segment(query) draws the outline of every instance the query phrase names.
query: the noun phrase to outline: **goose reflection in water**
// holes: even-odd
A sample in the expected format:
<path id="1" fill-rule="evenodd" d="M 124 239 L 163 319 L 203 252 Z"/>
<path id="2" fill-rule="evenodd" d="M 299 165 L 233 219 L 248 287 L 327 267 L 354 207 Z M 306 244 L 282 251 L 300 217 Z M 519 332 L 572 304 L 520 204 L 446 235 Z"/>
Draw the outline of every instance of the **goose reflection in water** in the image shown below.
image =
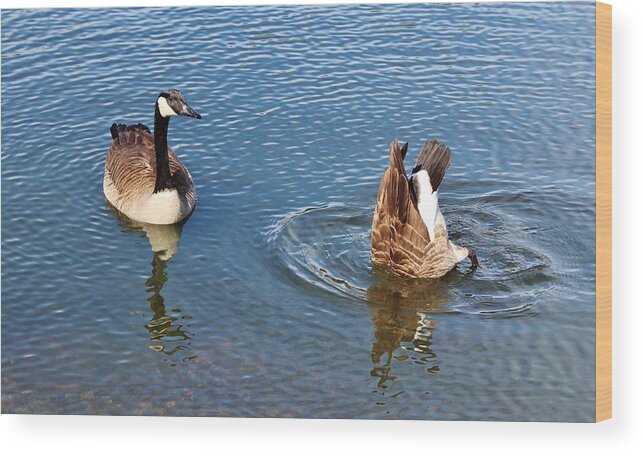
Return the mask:
<path id="1" fill-rule="evenodd" d="M 371 357 L 373 367 L 370 375 L 378 379 L 377 388 L 388 389 L 399 377 L 393 374 L 394 360 L 401 362 L 411 361 L 426 368 L 427 373 L 437 373 L 439 368 L 433 346 L 434 330 L 439 323 L 431 318 L 431 314 L 445 311 L 445 305 L 451 300 L 449 289 L 458 278 L 457 273 L 452 273 L 439 280 L 425 281 L 409 280 L 393 276 L 384 270 L 374 269 L 374 283 L 367 289 L 367 299 L 372 313 L 371 317 L 374 327 L 374 338 Z M 401 347 L 408 352 L 395 353 Z"/>
<path id="2" fill-rule="evenodd" d="M 162 287 L 168 279 L 166 270 L 167 264 L 167 260 L 163 259 L 164 251 L 160 252 L 155 252 L 152 262 L 152 275 L 146 282 L 148 292 L 152 294 L 148 299 L 153 316 L 145 326 L 149 333 L 150 339 L 153 343 L 149 348 L 170 355 L 178 351 L 190 351 L 189 342 L 191 338 L 191 334 L 185 330 L 180 323 L 184 320 L 189 320 L 188 316 L 178 316 L 179 310 L 174 310 L 178 315 L 168 315 L 167 312 L 164 299 L 161 294 Z M 167 349 L 167 343 L 177 343 L 178 345 L 171 349 Z M 185 345 L 180 343 L 185 341 Z"/>
<path id="3" fill-rule="evenodd" d="M 145 233 L 148 239 L 153 253 L 152 260 L 152 273 L 145 283 L 149 296 L 148 300 L 152 313 L 152 317 L 145 325 L 150 337 L 150 349 L 172 356 L 175 352 L 184 352 L 188 355 L 182 359 L 186 361 L 193 359 L 196 355 L 190 354 L 190 342 L 193 335 L 184 328 L 184 323 L 191 318 L 186 315 L 180 315 L 180 309 L 174 309 L 168 314 L 163 296 L 161 294 L 163 287 L 168 280 L 167 266 L 169 261 L 177 251 L 182 229 L 188 218 L 180 223 L 168 225 L 147 224 L 131 220 L 116 210 L 107 203 L 114 215 L 119 221 L 124 233 Z"/>

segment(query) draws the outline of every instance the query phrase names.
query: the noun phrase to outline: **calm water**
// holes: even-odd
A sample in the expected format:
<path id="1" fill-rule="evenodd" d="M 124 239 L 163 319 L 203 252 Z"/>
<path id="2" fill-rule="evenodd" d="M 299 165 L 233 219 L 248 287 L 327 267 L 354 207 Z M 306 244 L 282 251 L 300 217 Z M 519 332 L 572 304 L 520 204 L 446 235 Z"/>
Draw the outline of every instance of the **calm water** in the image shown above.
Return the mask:
<path id="1" fill-rule="evenodd" d="M 529 420 L 592 420 L 594 416 L 595 187 L 594 4 L 550 4 L 421 5 L 160 9 L 25 10 L 2 13 L 2 412 L 38 413 Z M 394 136 L 410 143 L 409 161 L 414 160 L 425 139 L 438 138 L 452 147 L 453 161 L 441 188 L 441 204 L 454 239 L 476 247 L 482 268 L 469 275 L 465 264 L 437 282 L 411 283 L 373 274 L 369 261 L 369 231 L 377 186 L 388 161 L 388 143 Z M 112 121 L 152 124 L 153 104 L 160 89 L 178 87 L 204 120 L 174 119 L 168 140 L 192 172 L 200 199 L 195 212 L 183 227 L 143 227 L 118 218 L 102 199 L 102 175 Z"/>

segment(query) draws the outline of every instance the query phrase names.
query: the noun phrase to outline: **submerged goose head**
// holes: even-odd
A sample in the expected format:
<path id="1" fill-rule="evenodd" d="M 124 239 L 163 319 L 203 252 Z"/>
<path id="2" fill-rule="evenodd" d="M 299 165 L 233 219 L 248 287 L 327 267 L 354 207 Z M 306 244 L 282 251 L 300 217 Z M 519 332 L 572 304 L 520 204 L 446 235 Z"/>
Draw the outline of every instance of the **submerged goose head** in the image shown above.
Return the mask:
<path id="1" fill-rule="evenodd" d="M 164 118 L 168 118 L 172 116 L 186 116 L 194 118 L 201 119 L 201 115 L 189 106 L 185 100 L 183 95 L 179 90 L 173 89 L 169 89 L 160 93 L 157 99 L 156 104 L 160 115 Z"/>

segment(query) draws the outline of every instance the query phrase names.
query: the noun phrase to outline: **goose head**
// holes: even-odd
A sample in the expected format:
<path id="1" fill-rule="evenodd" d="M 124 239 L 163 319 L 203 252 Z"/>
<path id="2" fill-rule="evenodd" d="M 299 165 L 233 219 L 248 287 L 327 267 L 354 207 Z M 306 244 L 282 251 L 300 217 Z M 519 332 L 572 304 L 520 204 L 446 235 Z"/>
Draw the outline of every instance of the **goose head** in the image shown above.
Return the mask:
<path id="1" fill-rule="evenodd" d="M 185 100 L 183 95 L 179 90 L 173 89 L 169 89 L 160 93 L 156 102 L 159 113 L 162 117 L 167 118 L 178 115 L 201 119 L 201 115 L 189 106 Z"/>

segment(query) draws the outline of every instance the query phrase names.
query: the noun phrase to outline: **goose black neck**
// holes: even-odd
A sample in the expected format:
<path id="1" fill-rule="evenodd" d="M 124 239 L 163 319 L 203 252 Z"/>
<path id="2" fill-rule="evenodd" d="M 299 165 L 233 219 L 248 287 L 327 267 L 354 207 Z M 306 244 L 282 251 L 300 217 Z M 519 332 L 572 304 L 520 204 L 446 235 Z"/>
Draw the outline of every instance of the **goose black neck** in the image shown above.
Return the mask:
<path id="1" fill-rule="evenodd" d="M 174 188 L 172 181 L 169 163 L 169 159 L 167 143 L 167 138 L 169 119 L 162 116 L 157 104 L 155 108 L 154 125 L 155 151 L 156 159 L 156 180 L 154 192 L 157 192 Z"/>

